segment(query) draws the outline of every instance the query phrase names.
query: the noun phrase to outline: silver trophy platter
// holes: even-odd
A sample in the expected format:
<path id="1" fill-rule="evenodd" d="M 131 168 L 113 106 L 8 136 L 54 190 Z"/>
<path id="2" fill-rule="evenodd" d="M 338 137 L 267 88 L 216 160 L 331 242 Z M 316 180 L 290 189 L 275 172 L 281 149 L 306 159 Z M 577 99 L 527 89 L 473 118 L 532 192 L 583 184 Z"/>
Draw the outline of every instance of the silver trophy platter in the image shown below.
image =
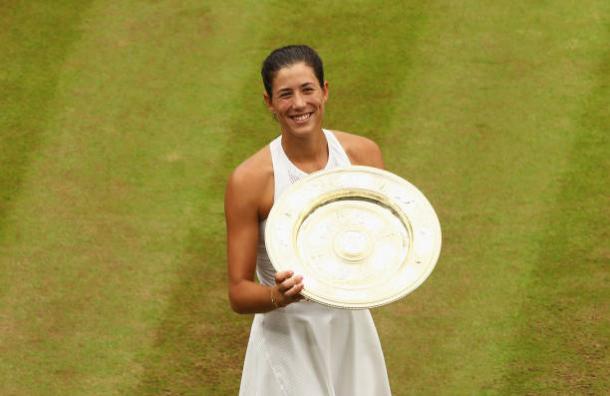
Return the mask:
<path id="1" fill-rule="evenodd" d="M 423 194 L 414 186 L 397 175 L 384 170 L 362 166 L 352 166 L 313 173 L 291 185 L 274 204 L 266 222 L 265 241 L 268 255 L 276 271 L 291 270 L 303 276 L 304 288 L 301 294 L 308 299 L 329 306 L 352 309 L 377 307 L 400 299 L 420 286 L 434 269 L 441 250 L 441 228 L 435 211 Z"/>

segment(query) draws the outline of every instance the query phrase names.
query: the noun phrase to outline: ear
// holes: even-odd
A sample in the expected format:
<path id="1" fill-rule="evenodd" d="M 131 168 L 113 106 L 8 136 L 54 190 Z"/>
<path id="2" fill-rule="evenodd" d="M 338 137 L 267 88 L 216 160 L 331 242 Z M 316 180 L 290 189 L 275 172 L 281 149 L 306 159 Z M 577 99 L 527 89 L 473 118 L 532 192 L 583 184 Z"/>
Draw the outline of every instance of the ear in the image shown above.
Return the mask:
<path id="1" fill-rule="evenodd" d="M 329 90 L 329 86 L 328 81 L 324 81 L 323 87 L 322 88 L 324 101 L 325 103 L 328 99 Z"/>
<path id="2" fill-rule="evenodd" d="M 265 91 L 264 90 L 263 95 L 264 101 L 268 109 L 272 112 L 273 112 L 272 100 L 268 93 Z"/>

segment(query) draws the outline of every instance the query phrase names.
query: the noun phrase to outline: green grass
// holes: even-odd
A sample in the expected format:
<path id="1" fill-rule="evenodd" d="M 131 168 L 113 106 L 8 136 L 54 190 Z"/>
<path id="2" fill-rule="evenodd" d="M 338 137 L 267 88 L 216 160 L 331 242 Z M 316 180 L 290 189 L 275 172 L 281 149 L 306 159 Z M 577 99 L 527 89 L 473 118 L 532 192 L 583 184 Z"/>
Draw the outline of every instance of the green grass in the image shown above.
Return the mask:
<path id="1" fill-rule="evenodd" d="M 331 87 L 326 127 L 356 132 L 378 140 L 389 168 L 422 188 L 442 218 L 444 242 L 441 259 L 431 278 L 407 299 L 373 311 L 383 345 L 394 394 L 606 394 L 610 388 L 608 301 L 608 188 L 610 184 L 608 22 L 610 8 L 603 1 L 569 2 L 377 2 L 369 1 L 337 2 L 212 2 L 167 0 L 156 2 L 11 2 L 0 11 L 1 36 L 0 88 L 0 395 L 86 394 L 236 394 L 251 318 L 231 313 L 227 299 L 222 198 L 225 180 L 233 167 L 279 132 L 263 104 L 258 65 L 271 49 L 287 43 L 307 42 L 322 53 Z"/>

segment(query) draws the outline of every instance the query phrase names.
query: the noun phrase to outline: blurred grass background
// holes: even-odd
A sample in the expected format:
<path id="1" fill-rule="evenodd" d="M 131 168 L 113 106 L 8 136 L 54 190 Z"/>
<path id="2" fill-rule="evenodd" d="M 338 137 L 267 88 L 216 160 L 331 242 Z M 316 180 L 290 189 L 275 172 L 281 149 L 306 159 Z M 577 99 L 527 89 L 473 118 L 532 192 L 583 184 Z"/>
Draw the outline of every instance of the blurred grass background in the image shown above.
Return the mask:
<path id="1" fill-rule="evenodd" d="M 610 5 L 605 1 L 503 2 L 255 1 L 4 1 L 0 14 L 0 395 L 152 395 L 237 394 L 251 317 L 231 313 L 227 300 L 223 205 L 224 182 L 235 165 L 280 133 L 263 105 L 259 66 L 271 49 L 290 43 L 308 43 L 323 57 L 331 90 L 325 126 L 369 136 L 381 145 L 388 169 L 415 183 L 435 205 L 443 226 L 444 248 L 437 269 L 422 287 L 402 301 L 373 311 L 384 348 L 393 394 L 608 394 L 610 375 L 608 305 L 610 146 L 609 141 Z"/>

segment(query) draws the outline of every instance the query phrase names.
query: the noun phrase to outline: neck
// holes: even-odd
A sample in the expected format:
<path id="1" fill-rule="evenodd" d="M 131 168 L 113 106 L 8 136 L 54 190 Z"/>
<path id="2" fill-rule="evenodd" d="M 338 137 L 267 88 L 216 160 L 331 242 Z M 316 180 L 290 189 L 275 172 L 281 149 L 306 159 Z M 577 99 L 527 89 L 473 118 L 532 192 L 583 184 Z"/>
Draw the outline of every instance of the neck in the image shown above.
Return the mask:
<path id="1" fill-rule="evenodd" d="M 321 129 L 318 133 L 304 137 L 296 137 L 288 133 L 282 133 L 281 143 L 284 151 L 288 158 L 292 162 L 304 171 L 310 173 L 324 168 L 328 160 L 328 147 L 325 135 Z"/>

